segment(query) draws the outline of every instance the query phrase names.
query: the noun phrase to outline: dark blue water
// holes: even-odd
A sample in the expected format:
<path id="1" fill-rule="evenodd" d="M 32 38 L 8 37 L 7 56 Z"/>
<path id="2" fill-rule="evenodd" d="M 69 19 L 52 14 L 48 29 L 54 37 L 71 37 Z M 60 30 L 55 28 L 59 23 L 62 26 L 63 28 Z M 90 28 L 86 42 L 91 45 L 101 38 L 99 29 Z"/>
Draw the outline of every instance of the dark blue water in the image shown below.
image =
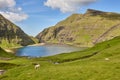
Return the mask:
<path id="1" fill-rule="evenodd" d="M 64 45 L 45 45 L 43 46 L 29 46 L 21 48 L 18 49 L 16 55 L 19 56 L 25 56 L 36 57 L 49 56 L 62 53 L 66 53 L 75 51 L 79 51 L 85 49 L 85 48 L 76 47 Z"/>

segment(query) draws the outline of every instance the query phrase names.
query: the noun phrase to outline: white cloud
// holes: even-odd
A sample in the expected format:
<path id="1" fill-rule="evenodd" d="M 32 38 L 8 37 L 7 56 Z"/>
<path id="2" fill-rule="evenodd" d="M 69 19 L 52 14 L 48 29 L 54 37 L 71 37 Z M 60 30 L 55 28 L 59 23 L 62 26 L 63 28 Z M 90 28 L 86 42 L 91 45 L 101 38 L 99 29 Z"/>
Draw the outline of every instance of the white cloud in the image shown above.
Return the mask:
<path id="1" fill-rule="evenodd" d="M 0 14 L 1 14 L 6 18 L 14 22 L 19 22 L 27 19 L 28 17 L 28 15 L 23 12 L 21 7 L 16 7 L 16 3 L 15 0 L 0 0 Z"/>
<path id="2" fill-rule="evenodd" d="M 15 6 L 16 4 L 15 0 L 0 0 L 0 8 L 4 8 L 11 7 Z"/>
<path id="3" fill-rule="evenodd" d="M 1 14 L 6 18 L 14 22 L 19 22 L 27 19 L 28 17 L 29 16 L 23 13 L 19 13 L 9 12 L 0 12 L 0 14 Z"/>
<path id="4" fill-rule="evenodd" d="M 78 10 L 83 6 L 88 5 L 96 1 L 97 0 L 48 0 L 43 4 L 46 6 L 50 7 L 54 9 L 60 9 L 60 11 L 64 13 L 69 12 L 74 12 Z"/>

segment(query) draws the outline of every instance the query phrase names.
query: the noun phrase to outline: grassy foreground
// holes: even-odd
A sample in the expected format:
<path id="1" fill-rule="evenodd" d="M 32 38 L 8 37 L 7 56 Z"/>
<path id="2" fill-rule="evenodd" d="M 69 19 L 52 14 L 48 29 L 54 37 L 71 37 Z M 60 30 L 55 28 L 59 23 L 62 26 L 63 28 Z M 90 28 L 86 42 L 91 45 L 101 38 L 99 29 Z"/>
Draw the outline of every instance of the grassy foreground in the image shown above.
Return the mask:
<path id="1" fill-rule="evenodd" d="M 4 74 L 0 76 L 0 80 L 120 80 L 120 41 L 120 37 L 117 37 L 113 39 L 105 42 L 100 43 L 93 47 L 85 50 L 84 51 L 74 52 L 67 54 L 61 54 L 53 56 L 46 57 L 40 58 L 31 59 L 23 58 L 13 58 L 10 60 L 0 60 L 0 69 L 2 69 L 6 70 L 5 74 Z M 38 63 L 41 65 L 39 69 L 34 69 L 34 63 Z M 60 63 L 58 64 L 54 64 L 55 62 Z M 105 58 L 107 58 L 110 60 L 105 60 Z M 2 63 L 2 67 L 1 65 Z"/>

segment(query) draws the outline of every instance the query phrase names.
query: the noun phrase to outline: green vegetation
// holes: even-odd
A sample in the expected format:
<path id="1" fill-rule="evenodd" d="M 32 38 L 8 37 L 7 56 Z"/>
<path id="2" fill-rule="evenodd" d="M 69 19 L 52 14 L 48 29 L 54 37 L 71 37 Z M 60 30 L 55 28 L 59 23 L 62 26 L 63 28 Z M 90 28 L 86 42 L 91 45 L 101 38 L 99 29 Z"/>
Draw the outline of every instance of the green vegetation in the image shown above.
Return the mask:
<path id="1" fill-rule="evenodd" d="M 3 48 L 14 48 L 22 46 L 21 45 L 14 42 L 10 42 L 9 44 L 8 40 L 1 40 L 1 42 L 0 46 Z"/>
<path id="2" fill-rule="evenodd" d="M 88 9 L 86 13 L 84 14 L 74 14 L 69 17 L 66 19 L 60 22 L 54 26 L 51 27 L 44 30 L 40 33 L 37 36 L 40 42 L 53 43 L 61 43 L 73 45 L 78 46 L 86 47 L 90 47 L 97 43 L 104 41 L 109 40 L 115 37 L 120 35 L 120 14 L 108 12 L 104 12 L 95 10 Z"/>
<path id="3" fill-rule="evenodd" d="M 29 37 L 35 42 L 35 44 L 39 43 L 39 40 L 36 38 L 32 36 Z"/>
<path id="4" fill-rule="evenodd" d="M 120 49 L 120 37 L 117 37 L 111 40 L 100 43 L 91 48 L 87 49 L 82 51 L 69 53 L 65 53 L 53 56 L 39 58 L 35 58 L 31 59 L 31 58 L 28 59 L 24 57 L 25 58 L 15 58 L 11 60 L 5 61 L 7 60 L 0 60 L 0 63 L 7 63 L 12 64 L 12 67 L 8 68 L 5 68 L 5 65 L 6 65 L 10 66 L 8 64 L 4 64 L 3 66 L 0 66 L 0 68 L 3 68 L 8 70 L 2 75 L 0 77 L 1 80 L 119 80 L 120 78 Z M 34 69 L 34 65 L 32 65 L 36 63 L 38 63 L 41 65 L 40 68 L 36 69 Z M 58 64 L 53 64 L 57 62 Z M 107 58 L 108 60 L 105 59 Z"/>
<path id="5" fill-rule="evenodd" d="M 10 53 L 5 52 L 0 46 L 0 60 L 2 58 L 9 57 L 13 57 L 14 55 Z"/>

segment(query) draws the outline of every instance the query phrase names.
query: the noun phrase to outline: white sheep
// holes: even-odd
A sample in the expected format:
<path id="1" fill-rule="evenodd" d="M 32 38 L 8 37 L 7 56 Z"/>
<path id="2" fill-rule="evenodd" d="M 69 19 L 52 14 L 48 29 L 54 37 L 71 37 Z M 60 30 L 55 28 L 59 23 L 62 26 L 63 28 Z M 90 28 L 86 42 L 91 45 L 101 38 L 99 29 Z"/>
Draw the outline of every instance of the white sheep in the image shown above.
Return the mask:
<path id="1" fill-rule="evenodd" d="M 53 63 L 56 64 L 60 64 L 57 62 Z"/>
<path id="2" fill-rule="evenodd" d="M 105 58 L 106 61 L 111 60 L 109 58 Z"/>
<path id="3" fill-rule="evenodd" d="M 38 69 L 40 66 L 40 64 L 36 64 L 35 67 L 35 69 Z"/>

